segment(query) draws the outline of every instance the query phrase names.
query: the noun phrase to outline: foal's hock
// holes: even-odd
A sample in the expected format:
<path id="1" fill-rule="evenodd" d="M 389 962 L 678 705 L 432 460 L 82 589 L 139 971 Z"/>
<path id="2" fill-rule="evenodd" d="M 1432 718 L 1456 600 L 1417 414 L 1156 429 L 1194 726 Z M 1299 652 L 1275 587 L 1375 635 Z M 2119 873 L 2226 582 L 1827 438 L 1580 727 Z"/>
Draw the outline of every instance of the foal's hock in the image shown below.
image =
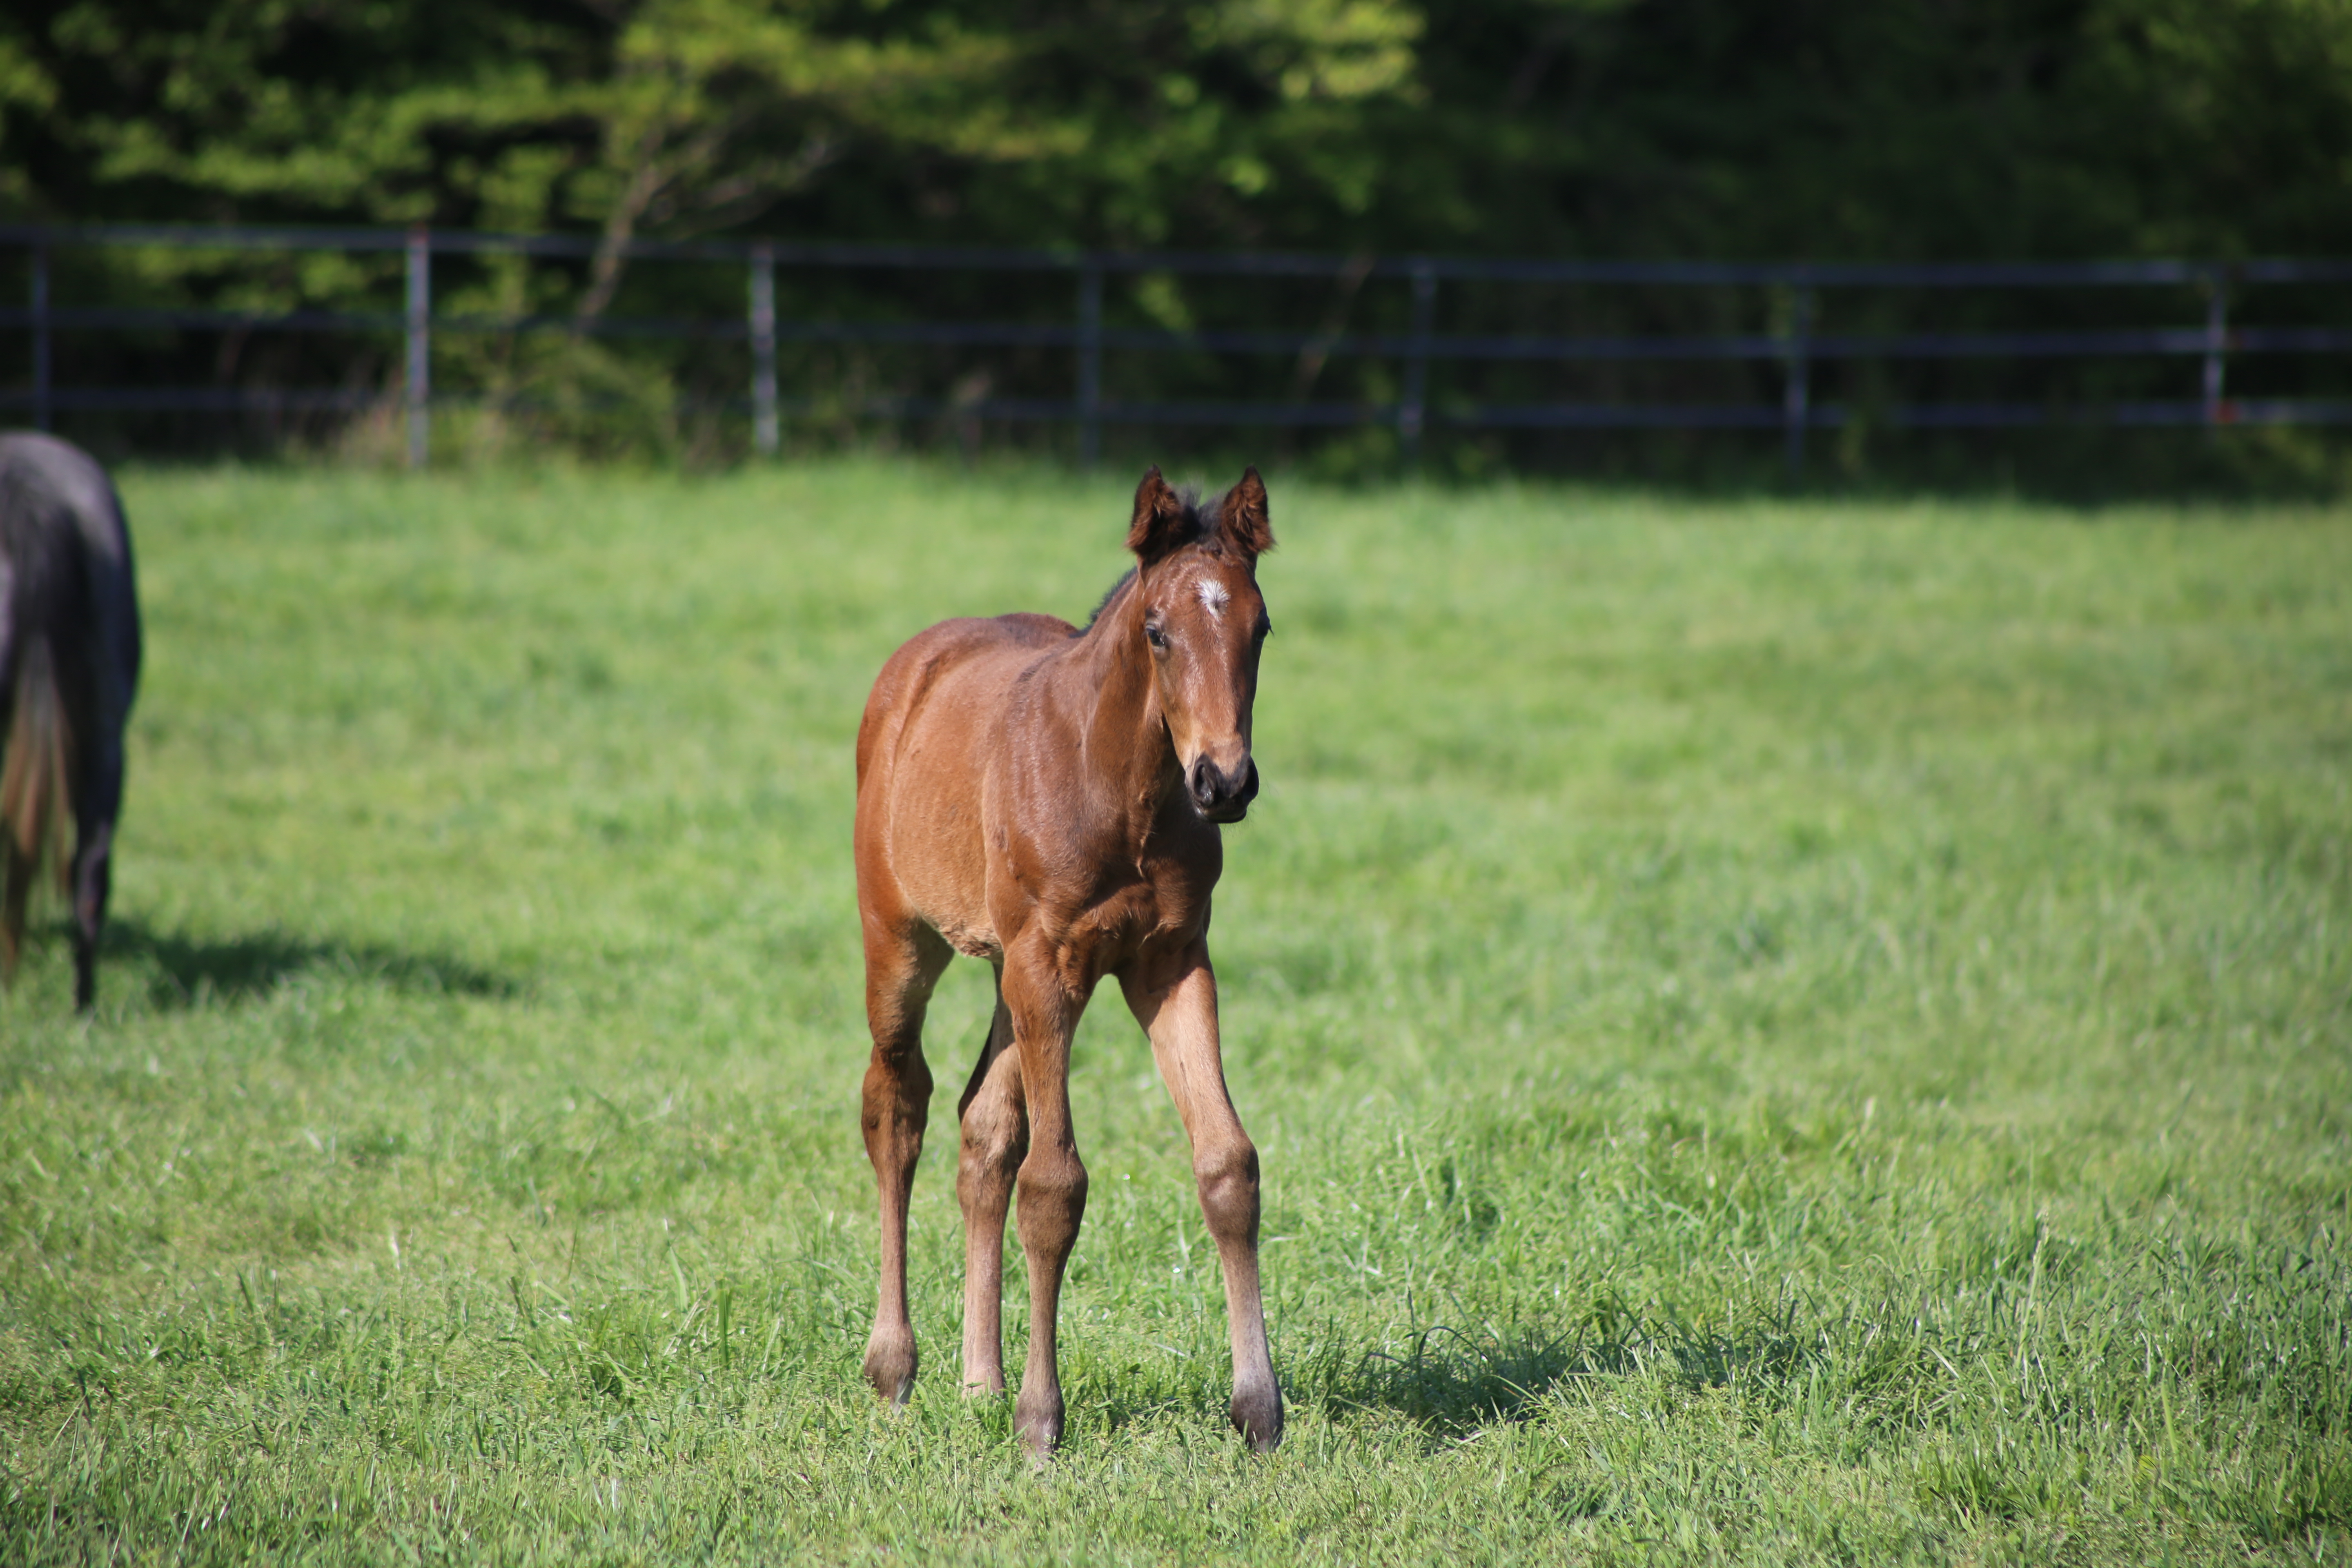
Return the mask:
<path id="1" fill-rule="evenodd" d="M 44 434 L 0 435 L 0 858 L 5 858 L 5 883 L 0 885 L 0 978 L 13 978 L 22 944 L 28 899 L 43 859 L 53 859 L 72 910 L 77 1006 L 87 1011 L 94 1005 L 96 957 L 109 895 L 111 846 L 123 781 L 123 734 L 140 669 L 141 635 L 128 531 L 114 489 L 100 467 L 79 447 Z M 70 856 L 62 847 L 67 814 L 76 824 Z"/>
<path id="2" fill-rule="evenodd" d="M 1066 1415 L 1056 1366 L 1056 1310 L 1064 1270 L 1084 1212 L 1087 1181 L 1071 1122 L 1067 1079 L 1072 1034 L 1097 983 L 1110 974 L 1143 1026 L 1192 1142 L 1200 1201 L 1223 1266 L 1234 1376 L 1231 1419 L 1255 1450 L 1280 1441 L 1284 1411 L 1265 1336 L 1258 1273 L 1259 1184 L 1257 1156 L 1231 1104 L 1221 1065 L 1216 989 L 1205 939 L 1223 856 L 1219 825 L 1241 820 L 1259 787 L 1250 735 L 1260 651 L 1269 626 L 1255 567 L 1273 543 L 1265 488 L 1255 468 L 1219 500 L 1203 505 L 1169 488 L 1155 467 L 1139 487 L 1127 543 L 1138 562 L 1083 629 L 1040 614 L 947 621 L 917 636 L 887 660 L 859 729 L 855 849 L 873 1053 L 864 1083 L 863 1131 L 880 1191 L 882 1280 L 864 1370 L 885 1399 L 905 1401 L 919 1362 L 905 1290 L 908 1201 L 933 1085 L 919 1036 L 935 983 L 955 952 L 989 961 L 997 979 L 994 1016 L 960 1105 L 961 1141 L 957 1185 L 967 1245 L 962 1361 L 967 1393 L 1002 1393 L 1002 1233 L 1014 1190 L 1031 1295 L 1031 1338 L 1014 1415 L 1022 1439 L 1041 1454 L 1059 1442 Z"/>

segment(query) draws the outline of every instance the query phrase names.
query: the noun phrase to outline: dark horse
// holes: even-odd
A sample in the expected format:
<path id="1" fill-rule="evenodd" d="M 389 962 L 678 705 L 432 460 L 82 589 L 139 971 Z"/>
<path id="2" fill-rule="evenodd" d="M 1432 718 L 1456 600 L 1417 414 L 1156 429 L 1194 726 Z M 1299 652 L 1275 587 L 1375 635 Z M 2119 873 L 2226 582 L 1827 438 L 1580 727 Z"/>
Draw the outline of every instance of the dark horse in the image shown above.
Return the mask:
<path id="1" fill-rule="evenodd" d="M 881 1289 L 864 1371 L 883 1398 L 906 1400 L 919 1359 L 905 1293 L 908 1201 L 933 1085 L 919 1038 L 929 996 L 954 952 L 988 960 L 997 976 L 994 1017 L 961 1103 L 961 1147 L 957 1185 L 966 1235 L 962 1383 L 968 1394 L 1004 1391 L 1000 1322 L 1004 1220 L 1014 1186 L 1032 1306 L 1027 1362 L 1014 1413 L 1019 1436 L 1040 1455 L 1058 1443 L 1065 1423 L 1055 1352 L 1058 1295 L 1088 1185 L 1071 1125 L 1067 1082 L 1071 1037 L 1097 980 L 1113 974 L 1144 1030 L 1191 1141 L 1200 1202 L 1223 1266 L 1234 1373 L 1231 1419 L 1254 1449 L 1271 1450 L 1283 1434 L 1283 1405 L 1265 1337 L 1258 1274 L 1258 1158 L 1232 1106 L 1221 1064 L 1216 989 L 1205 940 L 1223 854 L 1218 824 L 1240 821 L 1257 789 L 1250 731 L 1260 651 L 1269 628 L 1255 563 L 1273 544 L 1265 487 L 1254 468 L 1221 500 L 1204 506 L 1171 489 L 1154 468 L 1139 488 L 1127 543 L 1139 561 L 1082 631 L 1046 615 L 950 620 L 921 633 L 894 654 L 877 679 L 859 731 L 855 847 L 873 1053 L 864 1083 L 863 1130 L 881 1194 Z"/>
<path id="2" fill-rule="evenodd" d="M 109 893 L 110 852 L 124 775 L 123 734 L 141 664 L 141 635 L 127 527 L 115 491 L 101 468 L 79 447 L 44 434 L 0 436 L 0 735 L 6 737 L 0 772 L 0 836 L 5 839 L 5 904 L 0 904 L 0 976 L 13 977 L 22 942 L 27 900 L 44 856 L 51 856 L 73 912 L 77 1007 L 94 1005 L 96 955 Z M 77 833 L 70 858 L 63 852 L 64 817 L 69 808 Z"/>

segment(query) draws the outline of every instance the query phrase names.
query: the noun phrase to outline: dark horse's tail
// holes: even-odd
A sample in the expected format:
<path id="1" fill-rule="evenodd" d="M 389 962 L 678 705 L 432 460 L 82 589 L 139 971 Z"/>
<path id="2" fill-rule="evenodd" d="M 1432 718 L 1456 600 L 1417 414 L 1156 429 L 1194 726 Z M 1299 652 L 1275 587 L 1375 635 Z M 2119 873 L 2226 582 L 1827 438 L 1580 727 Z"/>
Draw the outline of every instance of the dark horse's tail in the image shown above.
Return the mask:
<path id="1" fill-rule="evenodd" d="M 0 966 L 13 975 L 25 926 L 26 897 L 45 859 L 53 866 L 60 895 L 71 898 L 67 830 L 73 771 L 71 727 L 58 684 L 55 658 L 47 636 L 36 635 L 18 647 L 4 765 L 0 765 L 0 831 L 5 831 L 6 868 L 4 909 L 0 909 Z"/>

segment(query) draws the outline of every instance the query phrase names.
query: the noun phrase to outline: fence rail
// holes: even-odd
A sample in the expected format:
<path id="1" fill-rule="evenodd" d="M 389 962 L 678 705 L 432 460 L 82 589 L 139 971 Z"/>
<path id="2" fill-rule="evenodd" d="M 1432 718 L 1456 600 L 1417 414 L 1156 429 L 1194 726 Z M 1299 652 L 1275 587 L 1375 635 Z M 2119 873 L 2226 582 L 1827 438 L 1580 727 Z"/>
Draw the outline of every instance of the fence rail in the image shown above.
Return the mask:
<path id="1" fill-rule="evenodd" d="M 0 389 L 0 405 L 26 408 L 44 429 L 60 410 L 361 411 L 394 403 L 404 411 L 409 462 L 427 461 L 433 409 L 530 400 L 433 389 L 434 334 L 583 333 L 601 337 L 743 341 L 751 350 L 751 385 L 724 406 L 750 416 L 754 449 L 776 452 L 783 419 L 814 411 L 821 401 L 782 395 L 776 358 L 780 344 L 861 344 L 1069 351 L 1075 357 L 1068 397 L 859 397 L 849 405 L 865 416 L 1071 423 L 1091 464 L 1106 425 L 1392 426 L 1410 461 L 1431 427 L 1538 430 L 1780 429 L 1791 469 L 1801 468 L 1808 432 L 1839 429 L 1857 418 L 1901 429 L 2014 428 L 2071 423 L 2126 427 L 2352 423 L 2352 397 L 2227 397 L 2224 390 L 2231 355 L 2341 356 L 2352 352 L 2352 327 L 2230 325 L 2232 293 L 2252 286 L 2352 284 L 2352 261 L 2293 259 L 1926 264 L 1718 263 L 1349 257 L 1285 253 L 1118 252 L 758 241 L 631 242 L 627 258 L 730 264 L 746 269 L 746 313 L 725 318 L 435 312 L 436 256 L 593 257 L 593 237 L 426 229 L 0 224 L 0 246 L 30 255 L 28 306 L 0 310 L 0 330 L 30 333 L 29 385 Z M 51 278 L 57 251 L 123 248 L 401 255 L 404 261 L 403 310 L 268 311 L 56 304 Z M 402 338 L 402 382 L 392 395 L 356 389 L 196 386 L 58 386 L 53 372 L 58 332 L 156 331 L 394 335 Z M 1437 331 L 1440 289 L 1471 282 L 1680 289 L 1768 288 L 1786 293 L 1785 325 L 1773 332 L 1633 335 Z M 1811 368 L 1820 362 L 2106 359 L 2193 358 L 2201 366 L 2196 396 L 2081 403 L 1990 399 L 1893 404 L 1863 411 L 1811 396 Z M 1105 278 L 1139 274 L 1403 281 L 1412 291 L 1407 331 L 1173 330 L 1104 324 Z M 2024 331 L 1816 331 L 1820 299 L 1825 291 L 2184 289 L 2202 291 L 2202 325 Z M 776 307 L 779 268 L 1067 274 L 1076 285 L 1068 321 L 784 320 Z M 1741 361 L 1780 368 L 1778 402 L 1429 401 L 1430 366 L 1449 362 L 1587 363 Z M 1104 394 L 1103 360 L 1107 353 L 1358 357 L 1396 362 L 1403 371 L 1391 400 L 1112 399 Z"/>

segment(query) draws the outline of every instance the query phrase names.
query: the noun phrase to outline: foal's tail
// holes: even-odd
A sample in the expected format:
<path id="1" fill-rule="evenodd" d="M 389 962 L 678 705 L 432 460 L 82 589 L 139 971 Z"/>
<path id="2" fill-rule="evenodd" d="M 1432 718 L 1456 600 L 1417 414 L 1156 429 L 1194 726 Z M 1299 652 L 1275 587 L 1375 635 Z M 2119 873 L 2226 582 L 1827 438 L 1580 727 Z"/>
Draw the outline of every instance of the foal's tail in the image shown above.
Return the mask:
<path id="1" fill-rule="evenodd" d="M 48 638 L 37 634 L 20 650 L 0 782 L 0 838 L 5 838 L 5 903 L 0 903 L 0 969 L 13 971 L 24 931 L 26 898 L 44 858 L 51 859 L 62 892 L 68 892 L 69 854 L 65 840 L 68 810 L 72 735 Z"/>

